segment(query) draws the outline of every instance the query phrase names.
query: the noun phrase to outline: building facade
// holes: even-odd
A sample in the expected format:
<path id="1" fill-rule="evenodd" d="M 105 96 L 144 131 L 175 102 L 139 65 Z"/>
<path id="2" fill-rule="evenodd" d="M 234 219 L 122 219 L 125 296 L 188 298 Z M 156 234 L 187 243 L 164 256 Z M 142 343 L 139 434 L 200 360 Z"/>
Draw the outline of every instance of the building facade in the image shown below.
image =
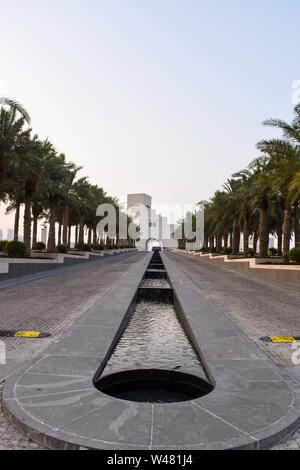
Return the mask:
<path id="1" fill-rule="evenodd" d="M 168 223 L 167 217 L 164 217 L 152 209 L 152 197 L 144 193 L 140 193 L 138 194 L 129 194 L 127 197 L 127 207 L 128 215 L 131 216 L 135 224 L 139 226 L 139 237 L 136 246 L 140 251 L 152 251 L 152 247 L 159 247 L 163 250 L 165 248 L 177 248 L 177 242 L 172 237 L 174 231 L 173 226 Z"/>

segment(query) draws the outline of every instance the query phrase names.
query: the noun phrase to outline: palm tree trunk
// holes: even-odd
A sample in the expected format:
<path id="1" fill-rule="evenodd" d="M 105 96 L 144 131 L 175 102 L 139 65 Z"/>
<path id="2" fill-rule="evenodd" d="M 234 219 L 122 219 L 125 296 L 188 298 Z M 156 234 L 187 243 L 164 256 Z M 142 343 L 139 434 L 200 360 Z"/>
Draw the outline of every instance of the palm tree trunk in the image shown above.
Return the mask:
<path id="1" fill-rule="evenodd" d="M 248 220 L 246 217 L 244 221 L 243 232 L 243 246 L 244 254 L 247 254 L 249 249 L 249 225 Z"/>
<path id="2" fill-rule="evenodd" d="M 71 241 L 72 227 L 73 226 L 69 225 L 68 230 L 68 237 L 67 244 L 70 249 L 71 246 Z"/>
<path id="3" fill-rule="evenodd" d="M 96 245 L 97 245 L 97 229 L 95 226 L 93 229 L 93 244 Z"/>
<path id="4" fill-rule="evenodd" d="M 62 224 L 63 223 L 59 222 L 58 235 L 58 244 L 61 244 L 62 240 Z"/>
<path id="5" fill-rule="evenodd" d="M 18 241 L 19 237 L 19 228 L 20 210 L 20 204 L 17 204 L 15 213 L 14 224 L 14 240 L 17 241 Z"/>
<path id="6" fill-rule="evenodd" d="M 216 237 L 216 251 L 219 253 L 221 251 L 222 247 L 222 237 L 218 230 L 217 232 Z"/>
<path id="7" fill-rule="evenodd" d="M 55 206 L 51 206 L 53 207 L 50 207 L 49 228 L 48 244 L 47 247 L 48 252 L 52 253 L 55 252 L 56 248 L 55 226 L 56 218 L 55 210 Z"/>
<path id="8" fill-rule="evenodd" d="M 283 233 L 282 226 L 278 227 L 278 228 L 276 232 L 277 236 L 278 243 L 277 241 L 278 247 L 278 255 L 281 256 L 282 256 L 283 252 L 282 249 L 283 237 Z"/>
<path id="9" fill-rule="evenodd" d="M 78 225 L 76 225 L 75 228 L 75 247 L 77 247 L 78 243 Z"/>
<path id="10" fill-rule="evenodd" d="M 78 242 L 81 247 L 84 243 L 84 223 L 83 216 L 80 221 L 79 230 Z"/>
<path id="11" fill-rule="evenodd" d="M 295 248 L 296 247 L 300 247 L 300 220 L 299 215 L 299 211 L 298 207 L 295 211 L 294 226 Z"/>
<path id="12" fill-rule="evenodd" d="M 237 216 L 234 218 L 233 227 L 233 232 L 232 249 L 232 253 L 233 255 L 237 255 L 239 251 L 240 237 L 239 225 Z"/>
<path id="13" fill-rule="evenodd" d="M 31 196 L 25 194 L 25 206 L 24 210 L 23 229 L 24 242 L 26 249 L 26 256 L 30 256 L 31 240 Z"/>
<path id="14" fill-rule="evenodd" d="M 291 211 L 289 208 L 284 210 L 283 232 L 283 254 L 284 262 L 288 263 L 289 261 L 290 237 L 291 239 Z"/>
<path id="15" fill-rule="evenodd" d="M 209 241 L 208 237 L 206 235 L 204 241 L 204 247 L 206 251 L 208 249 Z"/>
<path id="16" fill-rule="evenodd" d="M 230 232 L 230 248 L 232 248 L 233 244 L 233 234 L 234 233 Z"/>
<path id="17" fill-rule="evenodd" d="M 264 208 L 260 208 L 259 210 L 260 214 L 259 227 L 260 252 L 260 256 L 263 257 L 267 257 L 268 255 L 269 243 L 269 233 L 268 229 L 267 218 L 266 209 Z"/>
<path id="18" fill-rule="evenodd" d="M 224 232 L 223 237 L 224 244 L 224 248 L 227 248 L 228 246 L 228 233 L 226 232 Z"/>
<path id="19" fill-rule="evenodd" d="M 32 241 L 32 248 L 34 249 L 36 245 L 37 241 L 37 237 L 38 221 L 38 216 L 34 216 L 33 219 L 33 224 Z"/>
<path id="20" fill-rule="evenodd" d="M 257 246 L 259 238 L 259 233 L 258 229 L 256 229 L 254 230 L 253 241 L 253 246 L 254 254 L 258 253 L 257 252 Z"/>
<path id="21" fill-rule="evenodd" d="M 91 245 L 92 243 L 92 230 L 90 227 L 88 230 L 88 245 Z"/>
<path id="22" fill-rule="evenodd" d="M 62 238 L 62 242 L 66 247 L 68 244 L 68 233 L 69 215 L 69 210 L 67 205 L 65 204 L 63 208 L 63 229 Z"/>

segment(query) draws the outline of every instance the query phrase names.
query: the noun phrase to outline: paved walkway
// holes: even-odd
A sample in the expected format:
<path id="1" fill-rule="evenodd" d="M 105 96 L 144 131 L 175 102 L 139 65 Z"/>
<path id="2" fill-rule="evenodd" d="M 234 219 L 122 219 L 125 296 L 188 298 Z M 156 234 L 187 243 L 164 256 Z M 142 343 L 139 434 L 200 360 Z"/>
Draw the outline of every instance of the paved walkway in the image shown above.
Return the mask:
<path id="1" fill-rule="evenodd" d="M 248 272 L 237 271 L 226 265 L 213 264 L 208 259 L 173 253 L 167 253 L 168 258 L 182 271 L 201 292 L 205 296 L 211 300 L 253 341 L 279 365 L 288 367 L 289 371 L 300 384 L 300 366 L 294 366 L 291 359 L 294 349 L 289 345 L 277 345 L 269 343 L 262 343 L 259 339 L 263 336 L 277 335 L 284 336 L 300 336 L 300 292 L 298 287 L 280 281 L 265 279 Z M 277 450 L 288 449 L 293 450 L 300 450 L 300 429 L 293 436 L 272 449 Z"/>
<path id="2" fill-rule="evenodd" d="M 6 345 L 7 361 L 7 366 L 0 365 L 0 382 L 16 371 L 27 360 L 34 358 L 50 345 L 57 342 L 63 333 L 98 300 L 126 275 L 133 265 L 141 260 L 142 255 L 136 252 L 132 252 L 108 257 L 104 257 L 94 262 L 67 268 L 60 268 L 56 273 L 50 272 L 35 276 L 37 279 L 30 282 L 18 279 L 9 287 L 0 290 L 0 329 L 39 329 L 52 333 L 50 338 L 33 340 L 25 339 L 8 338 L 4 339 Z M 15 429 L 4 417 L 0 405 L 0 449 L 35 449 L 40 447 L 28 439 Z M 0 399 L 2 389 L 0 384 Z"/>
<path id="3" fill-rule="evenodd" d="M 15 281 L 15 286 L 0 290 L 0 328 L 4 330 L 39 330 L 51 333 L 51 338 L 32 341 L 25 339 L 8 338 L 4 340 L 6 344 L 8 367 L 14 367 L 19 363 L 35 355 L 58 338 L 79 317 L 103 295 L 111 289 L 113 284 L 119 280 L 132 267 L 132 263 L 137 262 L 143 255 L 133 252 L 102 258 L 97 261 L 68 268 L 61 268 L 55 273 L 44 273 L 32 282 L 20 283 L 20 279 Z M 4 376 L 5 372 L 4 368 L 0 365 L 0 378 Z"/>
<path id="4" fill-rule="evenodd" d="M 179 267 L 204 296 L 211 300 L 261 348 L 279 365 L 292 366 L 291 358 L 294 351 L 290 345 L 277 345 L 261 342 L 260 338 L 266 336 L 300 336 L 300 288 L 284 282 L 262 278 L 247 271 L 238 271 L 222 264 L 215 264 L 204 258 L 196 257 L 174 253 L 168 253 L 168 257 Z"/>
<path id="5" fill-rule="evenodd" d="M 285 370 L 281 370 L 228 319 L 164 253 L 162 258 L 177 296 L 178 302 L 186 316 L 185 328 L 196 348 L 200 347 L 209 369 L 209 375 L 215 388 L 207 395 L 187 402 L 169 404 L 159 403 L 138 403 L 116 399 L 95 389 L 93 379 L 99 377 L 130 316 L 129 306 L 133 299 L 150 258 L 148 254 L 121 279 L 115 284 L 114 288 L 99 299 L 82 315 L 59 341 L 8 380 L 5 384 L 3 398 L 5 410 L 20 428 L 42 444 L 51 448 L 140 449 L 196 449 L 267 448 L 296 429 L 299 423 L 300 384 L 293 380 Z"/>
<path id="6" fill-rule="evenodd" d="M 102 296 L 109 300 L 109 292 L 127 274 L 133 263 L 140 261 L 143 255 L 131 253 L 111 259 L 104 259 L 98 262 L 62 271 L 55 276 L 51 274 L 32 282 L 0 291 L 0 321 L 7 318 L 6 312 L 9 312 L 9 320 L 5 327 L 13 328 L 17 325 L 20 329 L 35 328 L 46 329 L 53 335 L 50 339 L 30 341 L 10 338 L 6 340 L 9 360 L 8 367 L 0 369 L 2 376 L 8 375 L 26 359 L 34 357 L 53 342 L 58 342 L 61 336 L 78 317 L 82 316 L 80 323 L 86 321 L 84 313 L 101 300 Z M 292 328 L 300 328 L 297 312 L 299 312 L 300 298 L 296 288 L 276 281 L 268 281 L 234 271 L 229 268 L 211 265 L 204 261 L 168 252 L 168 257 L 188 278 L 204 297 L 208 297 L 255 342 L 275 358 L 278 364 L 291 365 L 290 358 L 292 352 L 285 347 L 263 346 L 258 337 L 273 334 L 297 334 Z M 40 448 L 37 444 L 31 442 L 11 426 L 3 416 L 0 408 L 0 448 L 33 449 Z M 279 449 L 300 449 L 300 432 L 275 448 Z M 107 266 L 103 277 L 100 267 L 104 261 Z M 116 422 L 117 428 L 112 431 L 119 433 L 123 424 Z M 30 382 L 23 389 L 34 389 L 35 385 Z M 71 302 L 64 310 L 59 307 L 62 303 Z M 84 393 L 85 382 L 79 388 Z M 270 325 L 274 326 L 274 331 L 269 331 Z M 92 371 L 96 364 L 89 365 Z M 287 312 L 283 320 L 282 311 Z M 74 342 L 68 346 L 74 348 Z M 42 369 L 35 372 L 40 375 Z M 59 385 L 66 387 L 67 383 Z"/>

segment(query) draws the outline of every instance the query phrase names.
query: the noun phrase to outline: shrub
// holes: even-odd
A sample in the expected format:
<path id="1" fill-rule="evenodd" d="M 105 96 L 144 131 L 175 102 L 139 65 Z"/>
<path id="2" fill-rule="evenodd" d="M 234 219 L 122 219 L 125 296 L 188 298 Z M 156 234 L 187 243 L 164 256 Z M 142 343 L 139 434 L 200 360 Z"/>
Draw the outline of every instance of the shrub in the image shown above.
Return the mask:
<path id="1" fill-rule="evenodd" d="M 82 247 L 82 251 L 90 252 L 91 250 L 91 245 L 87 244 L 84 244 Z"/>
<path id="2" fill-rule="evenodd" d="M 11 242 L 7 242 L 6 248 L 7 254 L 8 252 L 8 257 L 16 258 L 21 257 L 25 257 L 26 253 L 26 248 L 25 244 L 19 241 L 9 241 Z"/>
<path id="3" fill-rule="evenodd" d="M 216 253 L 217 251 L 216 247 L 212 247 L 211 249 L 210 247 L 210 252 L 212 253 Z"/>
<path id="4" fill-rule="evenodd" d="M 223 251 L 226 255 L 231 255 L 232 253 L 232 248 L 230 247 L 225 247 Z"/>
<path id="5" fill-rule="evenodd" d="M 36 243 L 34 248 L 37 250 L 41 250 L 41 251 L 46 249 L 46 246 L 44 242 L 38 242 Z"/>
<path id="6" fill-rule="evenodd" d="M 255 252 L 253 248 L 249 248 L 246 252 L 245 254 L 247 258 L 248 257 L 253 258 L 255 256 Z"/>
<path id="7" fill-rule="evenodd" d="M 278 254 L 278 250 L 275 248 L 273 247 L 269 249 L 269 252 L 270 256 L 276 256 Z"/>
<path id="8" fill-rule="evenodd" d="M 8 242 L 7 240 L 1 240 L 0 243 L 0 252 L 2 252 L 6 251 Z"/>
<path id="9" fill-rule="evenodd" d="M 58 246 L 57 244 L 56 251 L 59 253 L 63 254 L 67 254 L 68 250 L 67 246 L 63 245 L 64 244 L 59 244 Z"/>
<path id="10" fill-rule="evenodd" d="M 77 250 L 80 251 L 86 251 L 90 252 L 92 250 L 92 246 L 88 244 L 78 244 L 76 247 Z"/>
<path id="11" fill-rule="evenodd" d="M 115 247 L 113 245 L 109 244 L 107 245 L 105 245 L 105 249 L 110 250 L 111 250 Z"/>
<path id="12" fill-rule="evenodd" d="M 299 247 L 295 247 L 297 248 L 294 248 L 289 251 L 289 255 L 290 261 L 291 261 L 297 264 L 300 264 L 300 249 Z"/>

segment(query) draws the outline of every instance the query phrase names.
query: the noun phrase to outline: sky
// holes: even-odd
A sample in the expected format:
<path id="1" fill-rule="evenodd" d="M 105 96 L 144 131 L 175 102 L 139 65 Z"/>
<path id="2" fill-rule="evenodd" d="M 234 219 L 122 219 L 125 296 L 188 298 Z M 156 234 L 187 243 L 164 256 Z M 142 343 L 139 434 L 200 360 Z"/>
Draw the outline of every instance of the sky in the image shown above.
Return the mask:
<path id="1" fill-rule="evenodd" d="M 295 95 L 300 97 L 299 36 L 300 0 L 22 0 L 0 0 L 1 21 L 0 32 L 0 93 L 20 101 L 30 112 L 34 131 L 42 138 L 48 137 L 60 152 L 66 153 L 67 158 L 84 167 L 80 176 L 89 176 L 92 183 L 100 185 L 110 194 L 121 198 L 128 193 L 147 192 L 157 204 L 194 203 L 210 197 L 231 174 L 247 166 L 257 155 L 256 142 L 263 138 L 275 136 L 277 132 L 260 125 L 265 118 L 276 117 L 291 120 Z M 11 218 L 3 216 L 3 205 L 0 209 L 0 228 L 5 230 L 12 225 Z"/>

